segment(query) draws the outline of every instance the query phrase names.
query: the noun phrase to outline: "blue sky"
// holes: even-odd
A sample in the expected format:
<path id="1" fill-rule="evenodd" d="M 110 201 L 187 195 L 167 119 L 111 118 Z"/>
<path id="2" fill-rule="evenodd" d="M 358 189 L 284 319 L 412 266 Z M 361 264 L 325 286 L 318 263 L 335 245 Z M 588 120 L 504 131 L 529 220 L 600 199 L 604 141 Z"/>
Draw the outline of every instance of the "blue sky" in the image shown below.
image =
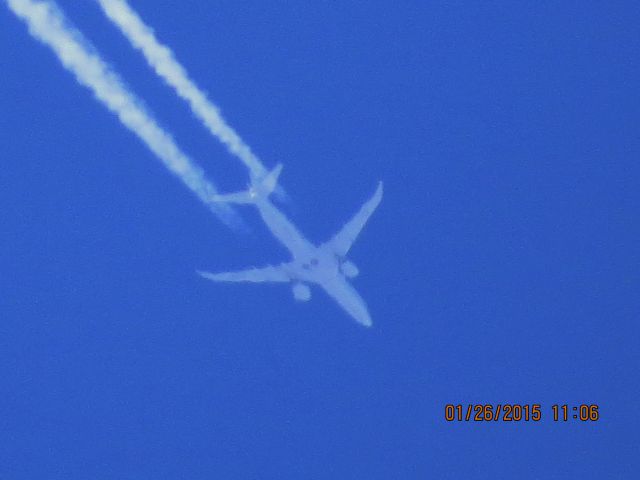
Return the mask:
<path id="1" fill-rule="evenodd" d="M 225 227 L 83 88 L 4 6 L 0 11 L 0 122 L 2 169 L 0 176 L 0 413 L 0 477 L 13 478 L 631 478 L 640 471 L 637 404 L 639 389 L 638 214 L 639 208 L 638 5 L 633 2 L 344 2 L 151 2 L 131 2 L 266 165 L 285 164 L 281 180 L 292 199 L 282 207 L 314 243 L 329 238 L 383 180 L 386 196 L 350 255 L 362 273 L 353 283 L 369 304 L 375 326 L 361 329 L 319 290 L 307 304 L 295 303 L 287 286 L 216 285 L 196 277 L 195 269 L 217 271 L 283 261 L 288 257 L 250 209 L 241 211 L 250 231 L 239 234 Z M 92 2 L 60 1 L 65 12 L 222 190 L 238 190 L 247 183 L 245 171 L 192 117 L 187 107 L 155 76 Z M 541 403 L 543 419 L 536 423 L 445 422 L 446 403 Z M 553 422 L 551 404 L 599 404 L 599 422 Z"/>

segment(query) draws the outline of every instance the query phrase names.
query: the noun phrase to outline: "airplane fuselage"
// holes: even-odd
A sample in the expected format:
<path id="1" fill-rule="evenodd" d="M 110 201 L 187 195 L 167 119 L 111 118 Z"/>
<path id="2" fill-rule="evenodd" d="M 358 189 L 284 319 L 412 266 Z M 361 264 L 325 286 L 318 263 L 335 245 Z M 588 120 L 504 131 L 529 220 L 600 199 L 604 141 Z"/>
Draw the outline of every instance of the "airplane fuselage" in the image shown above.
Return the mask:
<path id="1" fill-rule="evenodd" d="M 322 283 L 340 274 L 340 263 L 335 255 L 320 248 L 308 241 L 296 227 L 268 198 L 259 198 L 255 204 L 263 220 L 271 232 L 281 244 L 289 250 L 294 260 L 289 265 L 289 273 L 293 279 L 313 283 Z"/>
<path id="2" fill-rule="evenodd" d="M 231 203 L 249 204 L 256 208 L 264 223 L 277 240 L 290 252 L 292 260 L 278 265 L 268 265 L 262 268 L 252 268 L 241 271 L 220 273 L 198 272 L 204 277 L 212 281 L 233 282 L 290 282 L 295 300 L 306 301 L 311 298 L 311 291 L 308 284 L 317 284 L 361 325 L 371 326 L 371 319 L 366 304 L 347 279 L 358 275 L 358 268 L 345 258 L 355 239 L 370 216 L 380 202 L 382 195 L 382 186 L 380 182 L 373 197 L 366 202 L 349 222 L 327 242 L 317 246 L 308 241 L 297 228 L 277 206 L 273 204 L 269 197 L 276 185 L 277 178 L 282 167 L 279 165 L 259 182 L 254 182 L 248 191 L 216 196 L 211 201 Z"/>
<path id="3" fill-rule="evenodd" d="M 371 319 L 364 301 L 347 280 L 341 270 L 341 259 L 332 252 L 324 248 L 316 246 L 309 242 L 279 209 L 267 198 L 257 198 L 254 203 L 266 225 L 279 242 L 289 250 L 293 258 L 292 262 L 285 264 L 281 267 L 287 274 L 293 282 L 314 283 L 319 285 L 351 315 L 362 324 L 371 325 Z"/>
<path id="4" fill-rule="evenodd" d="M 317 249 L 314 245 L 307 241 L 301 233 L 285 215 L 272 203 L 270 199 L 265 197 L 256 199 L 254 204 L 257 208 L 263 220 L 271 232 L 281 244 L 285 246 L 290 252 L 294 258 L 303 257 L 310 254 Z"/>
<path id="5" fill-rule="evenodd" d="M 340 264 L 337 257 L 321 248 L 317 247 L 307 240 L 291 221 L 267 198 L 257 200 L 255 204 L 263 220 L 273 235 L 283 245 L 289 250 L 294 260 L 290 264 L 292 270 L 291 274 L 298 280 L 307 282 L 320 283 L 335 276 L 340 273 Z"/>

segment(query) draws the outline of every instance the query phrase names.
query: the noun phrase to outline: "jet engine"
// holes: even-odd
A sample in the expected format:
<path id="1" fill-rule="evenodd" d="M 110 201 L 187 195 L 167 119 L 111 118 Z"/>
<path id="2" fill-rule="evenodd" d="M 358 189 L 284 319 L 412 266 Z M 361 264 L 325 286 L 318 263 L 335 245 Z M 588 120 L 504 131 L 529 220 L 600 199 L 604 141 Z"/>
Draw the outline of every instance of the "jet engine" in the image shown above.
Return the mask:
<path id="1" fill-rule="evenodd" d="M 340 269 L 343 275 L 344 275 L 348 278 L 352 278 L 356 277 L 359 273 L 359 270 L 356 265 L 352 262 L 348 260 L 346 260 L 340 265 Z"/>
<path id="2" fill-rule="evenodd" d="M 311 292 L 310 287 L 306 285 L 298 282 L 299 283 L 294 283 L 292 287 L 293 295 L 296 300 L 305 302 L 311 299 Z"/>

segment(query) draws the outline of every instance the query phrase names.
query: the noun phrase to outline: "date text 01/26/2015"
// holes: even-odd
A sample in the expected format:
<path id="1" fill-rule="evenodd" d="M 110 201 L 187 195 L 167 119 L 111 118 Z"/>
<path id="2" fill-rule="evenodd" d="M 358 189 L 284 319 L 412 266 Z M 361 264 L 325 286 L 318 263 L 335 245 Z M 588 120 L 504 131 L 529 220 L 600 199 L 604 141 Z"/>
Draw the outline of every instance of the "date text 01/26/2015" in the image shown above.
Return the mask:
<path id="1" fill-rule="evenodd" d="M 446 422 L 517 422 L 521 421 L 530 422 L 540 422 L 545 416 L 541 404 L 517 404 L 446 404 L 444 413 Z M 583 422 L 593 422 L 598 421 L 600 417 L 598 404 L 581 404 L 573 406 L 568 404 L 555 404 L 550 407 L 550 418 L 556 422 L 578 421 Z"/>

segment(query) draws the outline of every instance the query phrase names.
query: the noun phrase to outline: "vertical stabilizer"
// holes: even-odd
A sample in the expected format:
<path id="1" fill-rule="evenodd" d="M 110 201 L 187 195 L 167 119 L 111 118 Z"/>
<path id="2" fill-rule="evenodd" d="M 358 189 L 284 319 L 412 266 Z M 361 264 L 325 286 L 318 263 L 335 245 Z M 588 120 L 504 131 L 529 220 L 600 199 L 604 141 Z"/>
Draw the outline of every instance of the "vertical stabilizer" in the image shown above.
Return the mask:
<path id="1" fill-rule="evenodd" d="M 278 179 L 283 167 L 284 166 L 280 163 L 270 172 L 263 178 L 262 183 L 261 193 L 268 196 L 274 191 L 277 185 Z"/>
<path id="2" fill-rule="evenodd" d="M 254 180 L 248 190 L 235 193 L 219 195 L 214 195 L 211 199 L 212 202 L 228 203 L 247 204 L 255 203 L 259 198 L 268 198 L 276 188 L 278 179 L 283 167 L 283 164 L 278 164 L 274 169 L 257 181 Z"/>

